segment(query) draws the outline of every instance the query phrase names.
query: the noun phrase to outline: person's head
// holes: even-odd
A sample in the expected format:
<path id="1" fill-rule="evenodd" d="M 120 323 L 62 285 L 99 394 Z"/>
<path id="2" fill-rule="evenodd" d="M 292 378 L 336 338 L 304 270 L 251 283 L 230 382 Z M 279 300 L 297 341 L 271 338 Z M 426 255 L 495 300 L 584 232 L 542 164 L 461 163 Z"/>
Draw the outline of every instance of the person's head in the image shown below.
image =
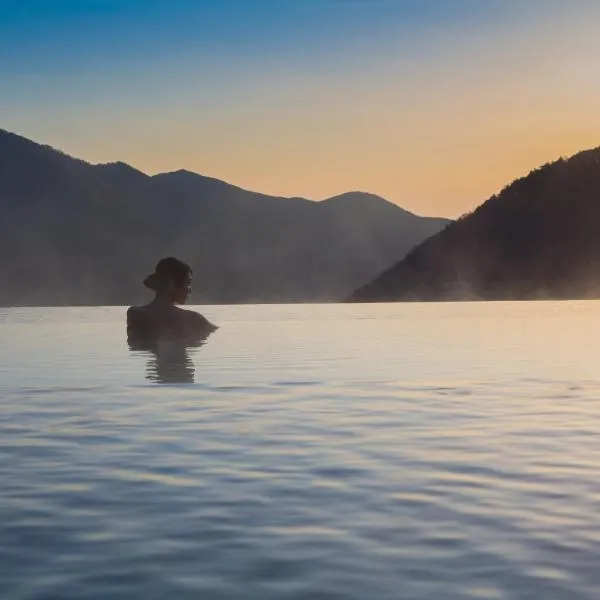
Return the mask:
<path id="1" fill-rule="evenodd" d="M 181 304 L 185 304 L 191 293 L 191 286 L 193 271 L 187 264 L 173 257 L 168 257 L 160 260 L 156 266 L 155 271 L 144 280 L 144 285 L 150 289 L 156 292 L 156 294 L 167 298 L 174 303 Z"/>

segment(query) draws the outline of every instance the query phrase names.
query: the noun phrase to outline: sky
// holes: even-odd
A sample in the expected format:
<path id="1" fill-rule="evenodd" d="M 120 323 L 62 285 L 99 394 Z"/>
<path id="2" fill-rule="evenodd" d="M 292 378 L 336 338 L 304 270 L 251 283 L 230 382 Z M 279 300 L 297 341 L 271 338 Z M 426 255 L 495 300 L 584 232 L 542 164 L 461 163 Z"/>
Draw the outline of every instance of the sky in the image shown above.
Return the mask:
<path id="1" fill-rule="evenodd" d="M 0 127 L 95 163 L 122 160 L 150 174 L 183 168 L 269 194 L 323 199 L 352 189 L 376 193 L 420 215 L 456 217 L 476 207 L 515 178 L 546 162 L 600 145 L 600 1 L 587 0 L 0 0 Z"/>

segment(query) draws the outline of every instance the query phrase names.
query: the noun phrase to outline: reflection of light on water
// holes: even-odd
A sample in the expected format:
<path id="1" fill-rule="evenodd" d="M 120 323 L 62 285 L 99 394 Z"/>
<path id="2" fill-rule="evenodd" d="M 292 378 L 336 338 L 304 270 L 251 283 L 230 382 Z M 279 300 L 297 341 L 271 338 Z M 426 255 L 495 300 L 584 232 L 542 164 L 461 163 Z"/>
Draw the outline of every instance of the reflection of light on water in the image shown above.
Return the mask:
<path id="1" fill-rule="evenodd" d="M 189 353 L 190 348 L 199 348 L 206 343 L 206 337 L 192 344 L 188 344 L 177 340 L 167 339 L 160 339 L 148 344 L 142 344 L 129 341 L 129 347 L 131 351 L 143 354 L 148 357 L 146 369 L 146 378 L 156 383 L 170 384 L 177 383 L 194 383 L 195 370 L 194 365 Z"/>
<path id="2" fill-rule="evenodd" d="M 154 348 L 127 349 L 123 335 L 124 309 L 17 309 L 0 328 L 0 418 L 2 491 L 0 537 L 6 556 L 0 569 L 1 597 L 35 596 L 42 588 L 54 597 L 275 597 L 283 599 L 325 596 L 355 600 L 405 597 L 418 598 L 599 598 L 598 551 L 600 540 L 600 414 L 597 342 L 600 302 L 554 304 L 540 303 L 248 306 L 210 308 L 222 328 L 196 359 L 193 348 L 163 342 Z"/>

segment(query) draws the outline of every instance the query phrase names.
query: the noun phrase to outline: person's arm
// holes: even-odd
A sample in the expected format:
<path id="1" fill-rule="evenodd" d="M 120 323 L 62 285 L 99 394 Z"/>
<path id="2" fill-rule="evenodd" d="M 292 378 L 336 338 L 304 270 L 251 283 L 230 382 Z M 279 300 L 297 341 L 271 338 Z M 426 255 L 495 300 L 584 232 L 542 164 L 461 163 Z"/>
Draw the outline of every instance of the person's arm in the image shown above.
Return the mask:
<path id="1" fill-rule="evenodd" d="M 139 320 L 138 311 L 137 307 L 133 306 L 127 310 L 126 320 L 127 326 L 127 331 L 129 332 L 133 330 L 138 326 Z"/>
<path id="2" fill-rule="evenodd" d="M 143 321 L 143 317 L 137 307 L 133 306 L 128 309 L 127 314 L 127 325 L 126 330 L 128 343 L 131 349 L 141 349 L 141 344 L 145 337 L 145 330 Z"/>

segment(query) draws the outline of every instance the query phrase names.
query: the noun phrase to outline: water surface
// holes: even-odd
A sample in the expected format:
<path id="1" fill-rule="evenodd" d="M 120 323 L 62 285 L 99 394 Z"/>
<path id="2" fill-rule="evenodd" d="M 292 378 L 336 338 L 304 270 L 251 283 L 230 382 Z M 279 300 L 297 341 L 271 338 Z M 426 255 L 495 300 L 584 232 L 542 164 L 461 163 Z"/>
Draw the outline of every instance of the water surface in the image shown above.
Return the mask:
<path id="1" fill-rule="evenodd" d="M 130 352 L 125 341 L 123 308 L 0 309 L 0 598 L 5 599 L 195 598 L 500 599 L 600 598 L 600 379 L 598 369 L 599 302 L 205 307 L 202 311 L 222 328 L 199 349 L 164 347 L 157 353 Z"/>

